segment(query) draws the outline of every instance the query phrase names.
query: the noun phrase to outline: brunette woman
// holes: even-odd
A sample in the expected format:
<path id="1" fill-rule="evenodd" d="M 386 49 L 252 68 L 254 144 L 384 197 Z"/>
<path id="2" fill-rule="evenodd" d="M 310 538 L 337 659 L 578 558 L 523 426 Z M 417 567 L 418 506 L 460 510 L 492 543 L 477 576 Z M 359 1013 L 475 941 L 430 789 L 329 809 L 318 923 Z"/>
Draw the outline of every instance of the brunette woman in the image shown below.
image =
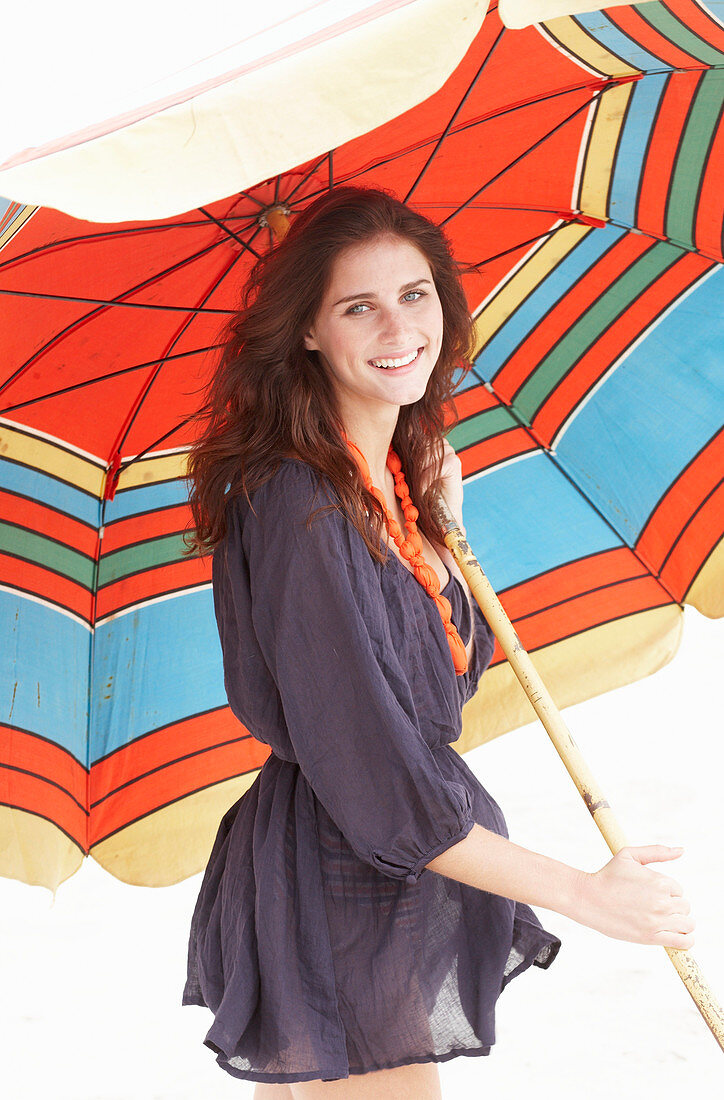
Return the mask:
<path id="1" fill-rule="evenodd" d="M 472 327 L 458 272 L 444 235 L 435 225 L 385 192 L 344 187 L 327 193 L 297 217 L 284 241 L 256 264 L 208 394 L 190 466 L 196 549 L 213 551 L 213 590 L 230 708 L 252 735 L 272 749 L 257 778 L 221 821 L 193 915 L 183 1004 L 207 1005 L 216 1017 L 204 1041 L 227 1073 L 256 1082 L 255 1100 L 340 1097 L 430 1100 L 441 1097 L 437 1063 L 461 1055 L 488 1055 L 495 1040 L 495 1005 L 504 986 L 531 966 L 549 968 L 562 943 L 540 924 L 531 904 L 562 913 L 613 938 L 688 949 L 694 922 L 676 881 L 641 865 L 677 857 L 679 850 L 658 845 L 625 849 L 592 875 L 511 843 L 501 809 L 453 747 L 461 732 L 461 711 L 491 659 L 494 639 L 431 515 L 426 489 L 440 491 L 463 526 L 461 464 L 443 437 L 444 409 L 472 343 Z"/>

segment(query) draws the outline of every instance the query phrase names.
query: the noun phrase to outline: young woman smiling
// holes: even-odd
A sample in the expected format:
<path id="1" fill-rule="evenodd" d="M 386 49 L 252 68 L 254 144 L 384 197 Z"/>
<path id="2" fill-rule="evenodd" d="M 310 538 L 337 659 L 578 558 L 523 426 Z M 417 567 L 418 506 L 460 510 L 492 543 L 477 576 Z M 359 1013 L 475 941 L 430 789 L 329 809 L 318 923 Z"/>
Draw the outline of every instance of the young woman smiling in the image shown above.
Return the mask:
<path id="1" fill-rule="evenodd" d="M 299 215 L 284 241 L 256 264 L 210 387 L 190 465 L 196 550 L 213 551 L 213 590 L 230 708 L 251 734 L 272 750 L 248 791 L 228 810 L 220 824 L 193 914 L 183 1003 L 207 1005 L 216 1017 L 204 1041 L 227 1073 L 256 1082 L 255 1100 L 382 1097 L 433 1100 L 441 1096 L 437 1063 L 459 1055 L 488 1055 L 495 1040 L 495 1003 L 505 985 L 532 965 L 548 968 L 562 945 L 529 907 L 538 904 L 619 939 L 689 948 L 694 924 L 677 882 L 642 865 L 676 857 L 678 850 L 659 845 L 625 849 L 592 875 L 511 843 L 502 811 L 452 746 L 461 733 L 461 706 L 474 693 L 493 653 L 494 637 L 432 519 L 426 489 L 441 491 L 462 527 L 463 491 L 460 462 L 443 437 L 444 414 L 461 362 L 471 352 L 472 326 L 457 269 L 443 233 L 433 224 L 385 192 L 344 187 L 328 192 Z"/>

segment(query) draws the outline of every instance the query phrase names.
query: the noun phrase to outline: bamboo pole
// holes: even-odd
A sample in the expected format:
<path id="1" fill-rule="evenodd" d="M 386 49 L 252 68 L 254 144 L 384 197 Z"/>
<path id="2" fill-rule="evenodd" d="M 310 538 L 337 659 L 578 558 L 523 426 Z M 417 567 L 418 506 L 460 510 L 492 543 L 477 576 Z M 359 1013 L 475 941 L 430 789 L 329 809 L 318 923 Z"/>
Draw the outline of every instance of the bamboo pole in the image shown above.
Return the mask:
<path id="1" fill-rule="evenodd" d="M 564 722 L 562 716 L 540 677 L 489 581 L 443 498 L 439 496 L 433 506 L 436 519 L 445 533 L 444 538 L 474 596 L 568 771 L 613 855 L 628 844 L 623 830 Z M 665 950 L 697 1007 L 720 1047 L 724 1052 L 724 1013 L 696 962 L 687 950 L 665 946 Z"/>

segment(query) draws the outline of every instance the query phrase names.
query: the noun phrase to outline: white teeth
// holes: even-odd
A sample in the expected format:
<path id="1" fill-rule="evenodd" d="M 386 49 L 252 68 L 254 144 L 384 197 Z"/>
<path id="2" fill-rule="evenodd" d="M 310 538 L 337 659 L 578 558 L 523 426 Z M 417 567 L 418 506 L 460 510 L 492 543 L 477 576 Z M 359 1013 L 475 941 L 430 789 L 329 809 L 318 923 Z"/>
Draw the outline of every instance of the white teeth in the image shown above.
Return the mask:
<path id="1" fill-rule="evenodd" d="M 387 369 L 399 367 L 406 365 L 414 361 L 417 357 L 418 353 L 417 349 L 415 352 L 411 353 L 406 357 L 399 359 L 379 359 L 371 360 L 372 364 L 377 367 L 387 368 Z"/>

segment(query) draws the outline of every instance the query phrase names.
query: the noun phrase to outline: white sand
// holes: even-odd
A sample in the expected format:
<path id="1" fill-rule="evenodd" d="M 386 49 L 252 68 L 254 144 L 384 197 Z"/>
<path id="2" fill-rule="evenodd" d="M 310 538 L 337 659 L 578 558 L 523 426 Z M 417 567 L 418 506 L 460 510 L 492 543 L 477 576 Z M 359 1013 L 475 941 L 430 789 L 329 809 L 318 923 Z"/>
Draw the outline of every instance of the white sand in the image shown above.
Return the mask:
<path id="1" fill-rule="evenodd" d="M 60 888 L 54 906 L 47 890 L 0 878 L 0 1089 L 7 1100 L 252 1100 L 254 1085 L 227 1077 L 202 1041 L 213 1017 L 206 1009 L 179 1005 L 185 974 L 188 926 L 202 876 L 159 890 L 127 886 L 87 859 L 80 871 Z M 488 1058 L 457 1058 L 440 1066 L 445 1100 L 485 1097 L 516 1100 L 525 1095 L 554 1095 L 557 1100 L 608 1100 L 613 1090 L 617 1100 L 723 1095 L 724 1058 L 663 949 L 611 940 L 547 910 L 538 909 L 540 920 L 564 942 L 549 971 L 532 968 L 505 989 L 498 1004 L 497 1044 Z M 683 643 L 673 662 L 650 678 L 564 711 L 565 720 L 624 828 L 630 844 L 684 844 L 680 860 L 652 866 L 682 883 L 697 923 L 693 954 L 720 1000 L 724 1001 L 724 859 L 722 855 L 721 794 L 724 730 L 720 686 L 724 670 L 724 627 L 687 608 Z M 504 809 L 512 840 L 592 872 L 607 862 L 611 855 L 540 724 L 534 723 L 475 750 L 464 758 Z"/>

